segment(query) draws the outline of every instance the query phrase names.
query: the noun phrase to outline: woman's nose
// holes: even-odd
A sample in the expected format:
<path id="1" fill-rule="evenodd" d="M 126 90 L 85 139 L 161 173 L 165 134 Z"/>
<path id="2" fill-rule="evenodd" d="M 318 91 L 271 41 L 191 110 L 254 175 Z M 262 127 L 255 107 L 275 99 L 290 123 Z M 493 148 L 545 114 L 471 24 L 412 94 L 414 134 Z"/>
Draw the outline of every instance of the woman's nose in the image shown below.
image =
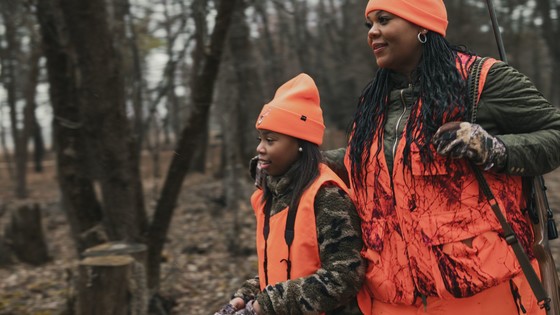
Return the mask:
<path id="1" fill-rule="evenodd" d="M 379 29 L 375 23 L 373 23 L 368 32 L 368 37 L 370 38 L 374 38 L 378 36 L 379 36 Z"/>

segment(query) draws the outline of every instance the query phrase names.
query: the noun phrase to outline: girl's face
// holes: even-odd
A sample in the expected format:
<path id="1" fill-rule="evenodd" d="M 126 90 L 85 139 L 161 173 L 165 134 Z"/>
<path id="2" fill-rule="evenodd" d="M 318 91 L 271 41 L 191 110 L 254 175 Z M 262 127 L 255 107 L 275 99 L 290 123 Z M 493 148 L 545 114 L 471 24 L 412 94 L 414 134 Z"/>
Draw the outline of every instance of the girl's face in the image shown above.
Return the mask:
<path id="1" fill-rule="evenodd" d="M 417 66 L 420 60 L 422 53 L 422 46 L 417 37 L 419 32 L 427 33 L 426 30 L 399 17 L 390 13 L 383 11 L 371 11 L 367 18 L 366 24 L 369 28 L 368 35 L 368 44 L 372 49 L 379 67 L 389 69 L 407 75 L 411 73 Z"/>
<path id="2" fill-rule="evenodd" d="M 292 164 L 298 160 L 299 156 L 299 145 L 296 138 L 267 130 L 257 130 L 259 135 L 258 137 L 259 143 L 256 149 L 259 161 L 259 167 L 271 176 L 279 176 L 284 174 L 288 171 Z"/>

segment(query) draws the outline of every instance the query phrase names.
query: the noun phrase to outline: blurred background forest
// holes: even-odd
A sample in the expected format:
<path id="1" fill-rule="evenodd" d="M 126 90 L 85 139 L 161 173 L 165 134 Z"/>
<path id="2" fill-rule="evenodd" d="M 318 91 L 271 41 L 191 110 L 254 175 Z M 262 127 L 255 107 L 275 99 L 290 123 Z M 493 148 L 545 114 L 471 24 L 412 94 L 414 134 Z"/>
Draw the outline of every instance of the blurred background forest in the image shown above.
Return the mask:
<path id="1" fill-rule="evenodd" d="M 0 314 L 180 314 L 210 314 L 226 301 L 243 280 L 256 274 L 253 215 L 248 200 L 253 188 L 246 167 L 256 148 L 254 122 L 263 104 L 271 100 L 277 87 L 300 72 L 311 74 L 319 87 L 327 128 L 323 150 L 344 146 L 347 128 L 362 88 L 371 80 L 376 69 L 374 57 L 367 44 L 363 13 L 367 0 L 0 0 L 0 280 Z M 560 107 L 560 0 L 494 0 L 510 64 L 529 76 L 551 103 Z M 466 46 L 478 54 L 499 58 L 486 5 L 484 0 L 447 0 L 449 41 Z M 547 175 L 551 202 L 558 210 L 560 203 L 560 172 Z"/>

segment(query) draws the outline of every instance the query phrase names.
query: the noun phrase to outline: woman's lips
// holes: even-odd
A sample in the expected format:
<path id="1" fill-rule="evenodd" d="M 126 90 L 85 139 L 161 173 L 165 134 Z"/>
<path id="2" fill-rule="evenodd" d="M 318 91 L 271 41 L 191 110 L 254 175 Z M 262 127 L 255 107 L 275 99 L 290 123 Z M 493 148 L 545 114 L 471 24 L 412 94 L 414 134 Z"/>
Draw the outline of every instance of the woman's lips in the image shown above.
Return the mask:
<path id="1" fill-rule="evenodd" d="M 381 43 L 376 43 L 372 44 L 372 46 L 373 52 L 377 54 L 383 51 L 387 46 L 387 44 Z"/>

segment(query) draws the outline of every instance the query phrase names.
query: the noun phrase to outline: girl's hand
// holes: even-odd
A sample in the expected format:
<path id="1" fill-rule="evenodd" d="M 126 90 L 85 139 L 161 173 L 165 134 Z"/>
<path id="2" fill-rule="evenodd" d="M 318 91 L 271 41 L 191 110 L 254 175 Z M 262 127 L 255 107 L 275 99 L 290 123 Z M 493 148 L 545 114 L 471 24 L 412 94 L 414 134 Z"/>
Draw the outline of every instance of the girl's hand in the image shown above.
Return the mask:
<path id="1" fill-rule="evenodd" d="M 242 309 L 234 313 L 234 315 L 256 315 L 261 314 L 260 311 L 260 307 L 257 301 L 255 300 L 250 300 L 252 301 L 247 302 L 244 309 Z"/>
<path id="2" fill-rule="evenodd" d="M 230 304 L 234 307 L 235 311 L 237 311 L 241 309 L 245 308 L 245 303 L 243 299 L 238 297 L 234 297 L 229 303 Z"/>
<path id="3" fill-rule="evenodd" d="M 255 300 L 252 305 L 253 307 L 254 313 L 258 315 L 262 314 L 260 306 L 257 300 Z"/>

